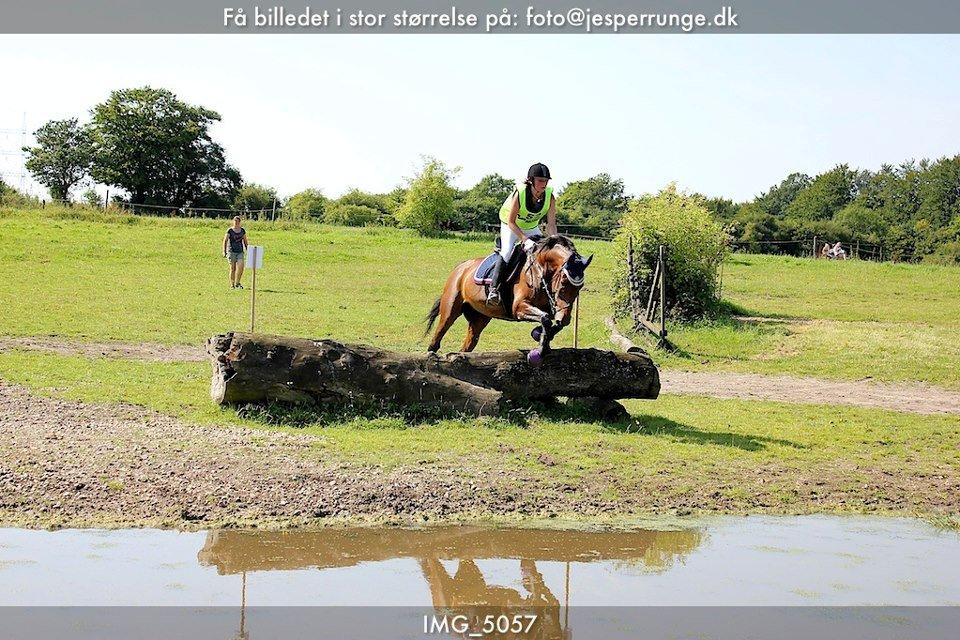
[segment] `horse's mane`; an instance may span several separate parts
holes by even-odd
[[[558,246],[563,247],[569,250],[573,253],[576,253],[576,249],[572,241],[567,237],[560,234],[542,237],[537,243],[533,253],[537,255],[543,252],[548,251]]]
[[[567,237],[560,234],[539,238],[536,243],[535,247],[530,256],[524,269],[526,273],[527,281],[529,287],[534,290],[539,289],[544,273],[544,268],[540,263],[539,257],[558,246],[569,250],[572,254],[576,254],[576,249],[572,241]]]

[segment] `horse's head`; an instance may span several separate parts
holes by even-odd
[[[593,259],[593,255],[585,258],[578,253],[572,241],[565,236],[556,235],[544,238],[539,241],[533,253],[533,261],[537,267],[530,272],[543,282],[531,282],[535,289],[539,285],[549,287],[549,294],[553,302],[554,320],[566,325],[569,321],[572,307],[585,281],[585,270]]]
[[[592,254],[585,259],[580,254],[575,252],[569,256],[563,266],[562,271],[563,275],[568,283],[572,286],[579,288],[583,286],[585,278],[585,270],[589,265],[593,258]]]

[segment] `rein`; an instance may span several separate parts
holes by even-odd
[[[578,287],[583,286],[583,279],[575,280],[566,271],[566,264],[556,272],[551,280],[557,280],[556,292],[552,286],[553,283],[547,281],[546,274],[547,272],[543,265],[538,263],[535,252],[528,255],[528,264],[526,268],[528,285],[533,288],[536,276],[531,273],[535,268],[538,272],[539,280],[536,287],[541,288],[545,291],[550,311],[550,316],[554,317],[558,312],[573,307],[572,303],[567,303],[561,308],[559,304],[559,294],[562,287],[562,280],[565,274],[572,285]]]
[[[573,303],[567,303],[562,309],[559,307],[556,299],[559,295],[560,286],[557,287],[557,293],[553,291],[545,276],[545,270],[541,270],[540,279],[540,285],[544,290],[547,296],[551,316],[555,316],[558,311],[571,307]],[[557,279],[562,282],[562,278],[564,274],[565,269],[560,269],[557,274]],[[571,278],[571,284],[576,285]]]

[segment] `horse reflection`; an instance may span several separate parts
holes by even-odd
[[[534,561],[529,559],[520,559],[521,582],[528,595],[523,595],[517,590],[502,586],[489,584],[473,559],[460,560],[456,572],[451,576],[438,558],[419,560],[422,572],[429,585],[434,608],[441,612],[454,612],[467,618],[471,627],[459,635],[469,638],[471,633],[481,632],[488,617],[505,622],[506,632],[496,633],[497,638],[517,638],[561,640],[571,637],[560,618],[560,602],[546,584]],[[510,630],[515,617],[524,613],[534,617],[529,625],[523,623],[521,631],[514,632]]]
[[[365,528],[278,532],[232,531],[210,532],[198,557],[201,564],[216,567],[219,574],[244,574],[243,605],[248,587],[247,572],[339,568],[404,558],[415,560],[429,589],[431,603],[437,615],[458,614],[481,624],[485,616],[511,616],[527,613],[538,616],[533,626],[522,633],[500,632],[492,635],[499,638],[521,637],[548,640],[566,640],[572,636],[568,626],[572,567],[594,562],[612,562],[638,570],[657,572],[667,570],[701,544],[702,534],[697,530],[661,531],[561,531],[525,529],[501,529],[461,526],[408,530],[393,528]],[[489,583],[476,562],[490,559],[518,561],[520,589]],[[564,563],[565,577],[561,601],[547,583],[537,563]],[[457,562],[455,571],[449,571],[443,562]]]

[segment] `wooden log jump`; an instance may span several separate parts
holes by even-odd
[[[295,403],[400,405],[429,405],[477,415],[495,414],[525,401],[549,401],[559,396],[608,400],[624,398],[655,399],[660,391],[659,372],[646,353],[618,353],[603,350],[558,348],[548,352],[539,366],[529,364],[526,350],[438,355],[427,353],[397,353],[365,345],[351,345],[325,339],[311,339],[229,332],[208,339],[207,350],[213,366],[211,396],[219,405],[276,401]]]

